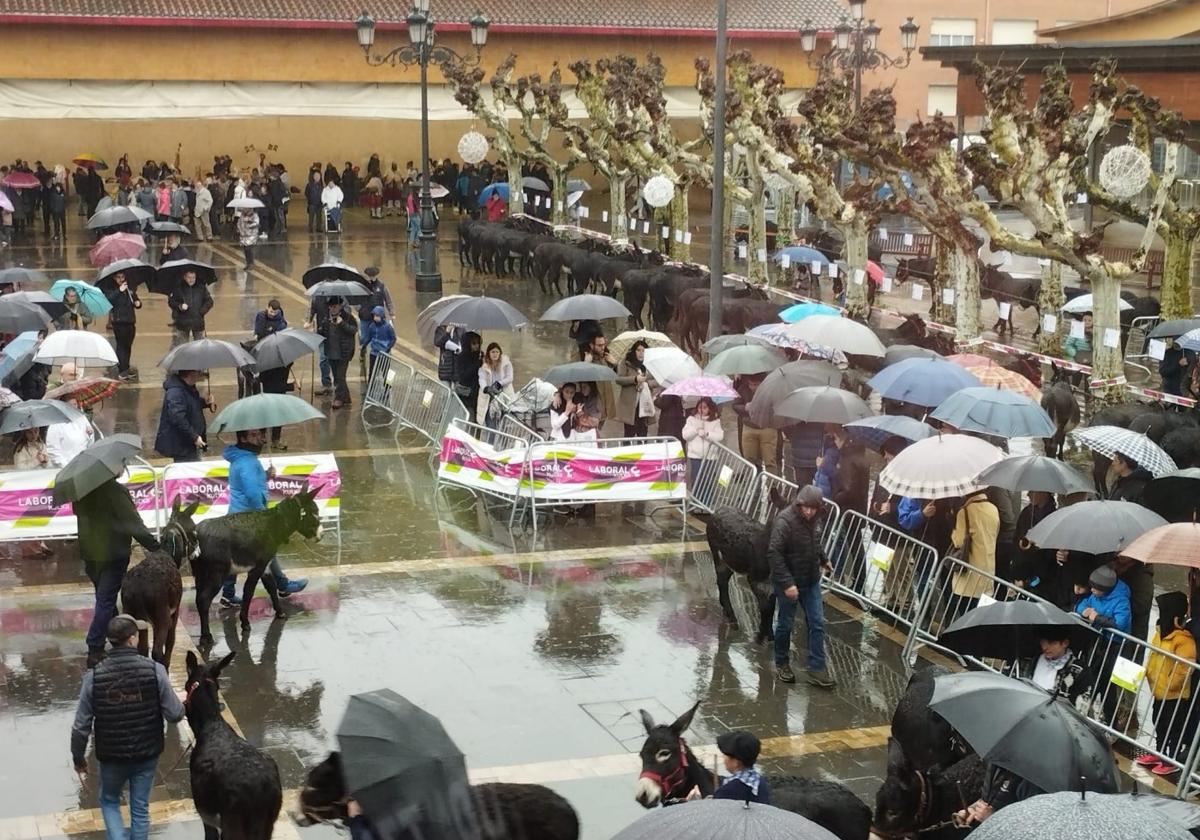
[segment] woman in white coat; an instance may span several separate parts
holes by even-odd
[[[477,412],[477,422],[494,429],[499,419],[499,412],[493,413],[489,412],[491,401],[501,394],[511,398],[514,394],[513,383],[514,373],[511,360],[505,355],[499,343],[493,342],[487,346],[478,375],[480,395]]]
[[[710,398],[702,397],[698,402],[694,413],[687,418],[682,431],[689,465],[689,472],[693,493],[703,505],[711,495],[714,480],[709,473],[706,462],[715,455],[714,445],[721,443],[725,434],[719,418],[719,412]]]

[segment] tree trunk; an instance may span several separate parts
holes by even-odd
[[[870,315],[870,309],[867,299],[867,285],[870,281],[865,274],[868,258],[868,231],[866,220],[857,215],[852,222],[840,226],[845,242],[845,268],[842,282],[846,292],[845,306],[849,317],[868,323]],[[864,271],[862,283],[855,283],[855,270]]]
[[[951,250],[950,263],[955,292],[955,323],[958,341],[970,340],[980,337],[980,269],[977,255],[957,245]]]
[[[955,289],[954,277],[952,265],[952,245],[934,236],[934,254],[935,264],[932,278],[930,282],[930,289],[932,297],[931,316],[934,321],[943,324],[950,324],[954,319],[955,307],[945,303],[942,296],[942,289]]]
[[[730,198],[733,182],[727,178],[725,192],[726,199],[723,204],[722,227],[720,231],[712,231],[712,236],[721,237],[725,254],[723,264],[728,272],[728,266],[733,264],[735,253],[735,238],[732,234],[733,207],[734,203]]]
[[[566,202],[566,171],[559,166],[549,167],[551,176],[551,224],[556,225],[565,225],[567,221]]]
[[[1164,320],[1190,318],[1193,313],[1192,301],[1193,259],[1193,248],[1195,241],[1186,230],[1170,229],[1165,238],[1166,248],[1165,252],[1161,294],[1162,316]]]
[[[509,182],[509,216],[513,216],[524,212],[524,205],[523,192],[521,188],[521,155],[514,150],[502,153],[508,173]]]
[[[794,236],[796,209],[796,192],[794,188],[788,187],[779,191],[779,200],[776,212],[777,216],[777,239],[776,246],[778,250],[792,244]]]
[[[1043,316],[1048,314],[1055,316],[1057,327],[1053,332],[1042,331],[1038,337],[1036,348],[1038,352],[1052,356],[1061,356],[1064,337],[1066,333],[1066,321],[1062,317],[1061,309],[1065,302],[1062,280],[1062,264],[1051,259],[1047,264],[1042,266],[1042,282],[1038,297],[1038,309]]]
[[[669,244],[670,254],[673,259],[680,261],[687,262],[691,261],[690,250],[690,244],[682,240],[689,227],[689,208],[688,204],[690,188],[690,182],[684,178],[677,187],[670,209],[670,216],[671,240]],[[676,231],[680,232],[677,239]]]
[[[629,240],[628,221],[625,210],[625,197],[627,177],[623,175],[614,175],[609,179],[610,191],[610,234],[613,241]]]
[[[1119,340],[1120,332],[1119,306],[1121,282],[1102,269],[1097,269],[1089,273],[1088,279],[1093,293],[1092,380],[1104,380],[1123,376],[1124,366]],[[1125,402],[1126,389],[1121,385],[1095,387],[1091,392],[1093,400],[1100,405],[1111,405]],[[1105,336],[1110,329],[1117,337],[1117,347],[1106,346]]]
[[[759,257],[766,253],[767,240],[765,203],[762,199],[763,189],[761,178],[757,177],[757,168],[752,170],[749,187],[752,197],[748,207],[749,215],[747,245],[747,266],[746,275],[750,282],[756,285],[764,285],[769,283],[769,278],[766,260]]]

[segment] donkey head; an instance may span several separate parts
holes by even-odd
[[[927,818],[931,799],[928,780],[918,772],[905,755],[900,743],[893,738],[889,738],[887,773],[886,779],[877,794],[872,829],[875,834],[888,838],[915,837],[917,830]]]
[[[292,813],[293,820],[301,827],[311,826],[317,823],[348,819],[347,805],[348,795],[343,778],[339,752],[334,751],[323,761],[312,768],[306,776],[298,798],[299,810]]]
[[[186,676],[185,686],[186,698],[183,704],[190,714],[198,709],[205,713],[219,714],[220,709],[219,692],[219,679],[222,671],[235,657],[236,651],[230,653],[217,662],[208,661],[200,662],[194,651],[188,651],[186,657]]]
[[[320,512],[315,501],[316,494],[323,488],[323,484],[313,488],[309,488],[283,500],[278,507],[282,511],[291,532],[297,532],[307,539],[320,539],[323,529],[320,522]]]
[[[694,783],[690,779],[686,745],[681,735],[689,728],[700,701],[693,706],[670,725],[656,725],[649,713],[644,710],[639,710],[647,737],[640,751],[642,767],[635,790],[635,799],[645,808],[655,807],[661,800],[685,797]]]
[[[172,556],[177,566],[185,560],[195,560],[200,554],[200,548],[197,527],[192,517],[199,506],[199,502],[193,501],[185,507],[181,506],[180,497],[176,496],[172,503],[171,515],[162,533],[161,542],[165,550]]]

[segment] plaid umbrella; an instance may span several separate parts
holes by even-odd
[[[893,459],[879,474],[879,483],[889,492],[906,497],[930,500],[963,496],[984,488],[976,482],[978,473],[1004,458],[1004,453],[998,448],[978,438],[957,434],[942,434],[913,443]]]
[[[144,240],[140,235],[131,233],[115,233],[101,238],[89,251],[89,261],[95,268],[102,268],[113,262],[120,260],[135,259],[146,250],[146,245]]]
[[[1185,522],[1162,526],[1143,533],[1122,551],[1121,555],[1149,563],[1159,563],[1200,568],[1200,523],[1192,522]]]
[[[120,383],[116,380],[100,377],[89,377],[65,383],[45,393],[45,399],[74,400],[81,408],[85,409],[102,401],[116,393]]]
[[[1176,470],[1177,466],[1171,457],[1144,434],[1115,426],[1101,425],[1074,430],[1070,433],[1086,447],[1099,454],[1110,459],[1118,453],[1132,460],[1156,477]]]
[[[958,354],[947,357],[947,361],[960,365],[974,375],[982,385],[994,388],[999,388],[1021,394],[1032,399],[1040,401],[1042,391],[1028,379],[1020,374],[996,364],[994,360],[974,354]]]

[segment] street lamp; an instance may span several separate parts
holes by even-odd
[[[359,45],[369,66],[418,66],[420,70],[421,116],[421,187],[419,203],[420,225],[416,287],[421,292],[441,291],[442,281],[438,265],[436,225],[430,188],[429,153],[429,125],[427,68],[432,61],[444,67],[451,64],[478,66],[481,51],[487,40],[489,19],[479,11],[468,21],[474,54],[460,54],[445,46],[436,43],[436,22],[430,11],[430,0],[413,0],[413,7],[405,20],[410,44],[399,45],[385,54],[373,53],[375,34],[375,21],[366,10],[354,21]]]
[[[826,72],[834,70],[853,74],[856,106],[862,103],[862,71],[892,68],[902,69],[908,66],[915,49],[919,27],[910,16],[900,28],[903,57],[892,57],[878,50],[878,40],[881,30],[872,19],[865,19],[866,0],[849,0],[850,16],[844,17],[833,29],[833,49],[818,58],[816,53],[818,30],[811,20],[806,20],[799,32],[801,48],[805,54],[810,67]]]

